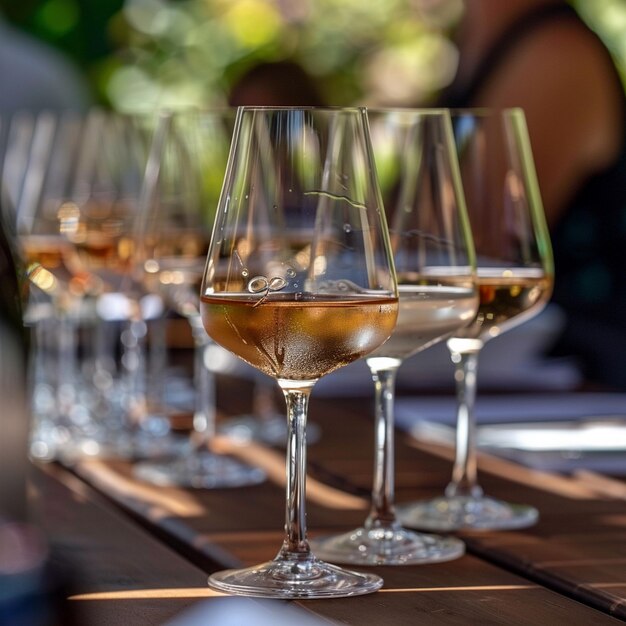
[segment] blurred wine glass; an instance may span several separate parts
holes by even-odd
[[[55,447],[63,454],[130,454],[140,439],[152,440],[168,432],[168,424],[164,417],[145,412],[145,381],[139,381],[143,356],[129,338],[144,331],[133,322],[133,311],[142,305],[125,297],[123,291],[131,265],[134,244],[132,234],[145,167],[150,126],[148,120],[92,110],[88,114],[62,113],[41,113],[33,117],[16,117],[10,130],[10,141],[15,141],[15,150],[5,160],[5,171],[14,169],[19,176],[13,190],[16,230],[33,295],[47,294],[52,305],[53,319],[49,321],[47,309],[30,308],[35,325],[50,331],[43,334],[40,347],[54,344],[58,357],[54,362],[54,427],[48,430],[58,441],[35,441],[33,455]],[[122,336],[129,348],[121,357],[122,371],[117,381],[110,365],[115,359],[113,342],[103,340],[101,334],[105,327],[98,313],[114,293],[120,303],[115,321],[128,325]]]
[[[388,341],[366,357],[375,386],[375,456],[371,511],[362,526],[341,534],[315,539],[312,544],[317,554],[330,561],[367,565],[401,565],[450,560],[464,554],[464,544],[458,539],[414,532],[402,527],[395,514],[394,495],[394,408],[396,374],[404,360],[448,337],[470,322],[477,312],[478,298],[475,282],[475,262],[470,229],[466,214],[449,113],[445,109],[368,111],[375,156],[387,215],[396,269],[399,295],[399,313],[396,327]]]
[[[215,434],[216,413],[214,375],[209,366],[210,348],[215,348],[204,330],[200,313],[200,286],[219,193],[224,175],[235,115],[234,109],[198,112],[192,111],[161,115],[155,132],[147,168],[142,199],[142,215],[136,233],[138,245],[136,264],[137,278],[148,292],[161,296],[167,307],[188,320],[194,343],[194,399],[193,432],[189,449],[174,457],[144,461],[135,465],[134,472],[141,479],[160,484],[209,488],[236,487],[260,482],[266,477],[262,469],[244,464],[229,456],[209,451]]]
[[[478,314],[472,323],[449,339],[447,345],[456,368],[457,404],[456,454],[451,481],[443,496],[427,502],[405,504],[399,509],[402,522],[412,527],[440,530],[521,528],[535,524],[539,512],[532,506],[510,503],[485,495],[477,480],[474,407],[476,388],[478,357],[484,344],[538,314],[549,300],[553,283],[553,266],[550,242],[538,186],[524,114],[521,109],[452,111],[452,117],[460,166],[477,255],[477,278],[480,300]]]
[[[309,396],[318,378],[371,352],[389,337],[397,317],[397,294],[393,264],[376,177],[365,109],[277,108],[241,107],[238,116],[202,285],[201,312],[206,331],[215,341],[277,381],[287,402],[287,428],[285,538],[275,559],[250,568],[216,572],[209,577],[210,586],[229,593],[276,598],[321,598],[356,595],[376,591],[383,583],[378,576],[347,571],[319,560],[310,551],[306,527],[306,421]]]

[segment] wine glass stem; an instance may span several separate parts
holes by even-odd
[[[125,390],[125,405],[127,409],[129,424],[132,428],[140,427],[147,417],[146,376],[146,365],[145,361],[147,328],[141,314],[139,303],[133,301],[131,315],[127,322],[126,328],[122,334],[122,361],[124,370]]]
[[[375,454],[371,509],[365,524],[366,528],[383,528],[390,527],[396,523],[396,517],[394,507],[394,407],[396,376],[398,367],[391,367],[383,369],[376,369],[374,365],[369,362],[375,387]]]
[[[72,407],[76,399],[76,393],[78,381],[77,352],[77,337],[76,308],[79,301],[68,297],[62,302],[57,304],[58,333],[57,338],[58,353],[57,396],[59,414],[62,421],[68,420],[70,426],[72,421],[70,417]]]
[[[313,383],[304,381],[300,382],[288,381],[278,381],[286,400],[287,410],[287,420],[286,497],[285,538],[279,554],[281,558],[295,557],[304,559],[310,555],[310,549],[306,535],[306,424],[309,399]]]
[[[483,492],[477,482],[477,468],[475,434],[476,435],[474,408],[476,393],[476,381],[479,349],[463,352],[452,352],[452,357],[456,370],[457,410],[456,443],[456,452],[452,475],[452,480],[446,488],[446,496],[466,496],[479,497]]]
[[[196,448],[204,448],[215,435],[215,421],[216,417],[215,402],[215,382],[213,372],[207,367],[206,356],[210,342],[202,323],[200,315],[189,317],[194,343],[194,367],[195,401],[193,423],[193,428],[196,435]]]

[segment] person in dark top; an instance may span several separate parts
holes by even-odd
[[[551,234],[555,260],[555,285],[553,300],[565,313],[565,326],[550,354],[576,356],[588,381],[626,389],[626,95],[608,48],[564,0],[467,0],[465,17],[458,33],[459,67],[453,83],[441,95],[439,104],[453,108],[474,107],[520,107],[525,111],[544,205]]]

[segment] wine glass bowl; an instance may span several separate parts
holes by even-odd
[[[316,553],[330,561],[368,565],[400,565],[441,561],[457,558],[465,552],[463,543],[455,538],[417,533],[402,527],[395,514],[394,495],[394,456],[393,433],[395,382],[398,369],[405,359],[446,338],[473,319],[478,307],[472,241],[465,210],[449,115],[445,110],[370,111],[374,150],[388,219],[399,292],[399,311],[397,323],[389,340],[365,357],[375,385],[375,459],[371,510],[363,526],[336,536],[322,537],[313,542]]]
[[[306,417],[310,393],[317,379],[371,352],[388,338],[396,322],[398,301],[394,269],[369,138],[365,109],[271,108],[239,108],[227,169],[208,255],[201,295],[202,320],[212,339],[278,382],[287,403],[287,436],[285,539],[275,559],[251,568],[219,572],[208,578],[211,587],[232,593],[279,598],[318,598],[356,595],[376,591],[383,583],[378,576],[347,571],[319,560],[311,552],[307,538],[305,502],[306,451]]]
[[[533,524],[539,519],[535,507],[508,503],[485,495],[477,480],[474,413],[478,356],[485,343],[536,315],[547,303],[551,294],[553,281],[552,255],[523,112],[518,109],[501,110],[472,110],[452,112],[459,161],[477,255],[477,280],[481,304],[473,322],[453,335],[447,343],[456,371],[457,409],[456,454],[452,478],[443,495],[429,502],[405,504],[398,512],[407,526],[432,530],[493,529],[522,528]]]

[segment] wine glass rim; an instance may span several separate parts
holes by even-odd
[[[265,112],[278,111],[295,111],[346,112],[361,112],[366,111],[366,107],[360,106],[268,106],[245,105],[237,107],[237,109],[243,111],[260,111]]]
[[[433,115],[448,115],[449,109],[445,107],[401,107],[367,107],[368,113],[389,113],[406,114]]]
[[[501,116],[510,116],[523,115],[524,113],[522,107],[496,107],[492,108],[488,107],[463,107],[457,108],[453,107],[448,109],[451,116],[473,116],[478,117]]]

